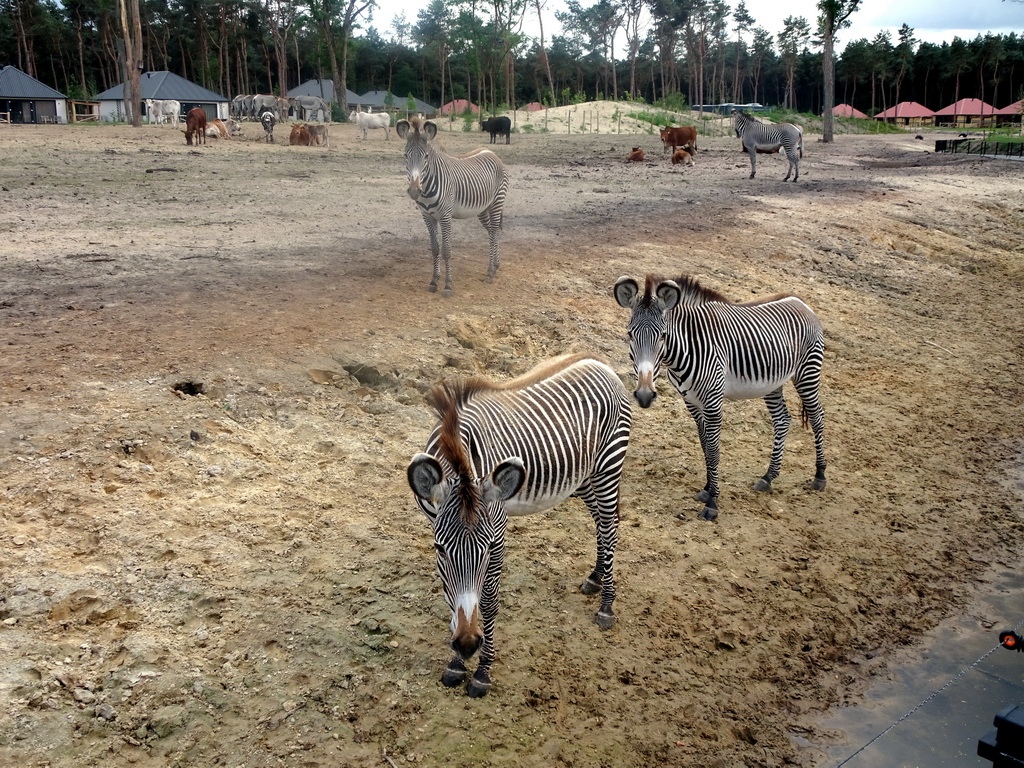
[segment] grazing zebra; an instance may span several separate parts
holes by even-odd
[[[774,441],[767,473],[754,484],[754,490],[768,491],[778,474],[791,419],[783,395],[783,383],[792,379],[802,403],[802,417],[813,429],[816,454],[816,474],[810,486],[817,491],[826,487],[823,439],[824,415],[818,396],[824,345],[822,325],[811,309],[796,296],[783,295],[737,304],[687,276],[668,281],[648,274],[642,295],[635,280],[622,276],[613,287],[617,303],[632,311],[628,327],[629,352],[638,384],[634,396],[641,407],[648,408],[656,397],[655,384],[662,363],[666,366],[669,380],[683,398],[696,423],[706,466],[706,484],[696,499],[706,504],[699,517],[709,520],[717,518],[719,448],[724,399],[764,398],[773,423]]]
[[[789,162],[789,166],[784,181],[788,181],[792,173],[794,183],[799,179],[799,163],[798,154],[802,158],[803,133],[799,127],[790,123],[770,124],[761,122],[735,108],[732,112],[737,137],[741,139],[744,147],[750,156],[751,166],[750,179],[755,178],[757,150],[777,151],[780,146],[784,148]]]
[[[427,399],[440,418],[427,443],[426,452],[414,456],[406,473],[418,505],[432,523],[438,569],[446,600],[451,610],[452,649],[456,652],[440,679],[449,688],[463,683],[468,673],[465,663],[480,649],[480,662],[468,685],[469,696],[483,697],[491,686],[490,671],[495,658],[494,635],[508,515],[522,515],[545,510],[574,495],[584,500],[596,524],[597,556],[595,568],[579,588],[585,594],[602,593],[596,623],[604,630],[614,625],[613,601],[615,594],[613,564],[618,534],[619,486],[631,425],[630,399],[616,373],[606,364],[579,354],[556,358],[507,383],[497,384],[480,377],[435,385]]]
[[[450,156],[434,142],[438,127],[433,122],[414,118],[397,122],[395,128],[399,136],[407,141],[405,155],[409,180],[408,194],[418,205],[430,235],[433,266],[432,279],[428,287],[429,292],[436,292],[440,273],[439,253],[443,257],[445,266],[444,297],[453,295],[450,264],[452,219],[477,217],[488,232],[489,248],[489,265],[486,282],[492,282],[499,267],[498,231],[502,226],[503,210],[508,182],[506,170],[497,155],[488,149],[480,148],[461,156]],[[437,239],[440,228],[440,247]]]

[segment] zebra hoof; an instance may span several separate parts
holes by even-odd
[[[449,287],[447,287],[443,290],[442,294],[444,298],[450,298],[453,294],[453,289]]]
[[[614,626],[616,619],[615,615],[613,613],[600,611],[595,616],[595,621],[601,630],[606,630],[610,629]]]
[[[827,482],[825,478],[816,478],[811,481],[811,488],[816,491],[821,491],[825,490]]]
[[[703,489],[694,496],[694,499],[699,502],[706,504],[711,498],[709,493],[707,489]]]
[[[580,592],[587,595],[591,595],[599,593],[603,586],[598,582],[589,577],[580,585]]]
[[[445,687],[452,688],[459,686],[463,683],[468,673],[465,667],[460,659],[453,659],[444,670],[441,678],[441,682]]]
[[[430,283],[427,288],[428,292],[433,293],[437,292],[437,284],[435,283]]]
[[[718,515],[718,510],[707,505],[699,515],[699,519],[710,521],[715,521]]]
[[[492,683],[487,673],[478,670],[471,679],[467,687],[467,693],[470,698],[481,698],[488,693],[492,685]]]
[[[760,478],[754,483],[753,490],[760,492],[767,492],[771,491],[771,482],[764,478]]]

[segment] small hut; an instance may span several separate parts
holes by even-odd
[[[1024,113],[1024,98],[995,112],[996,120],[998,124],[1011,124],[1015,123],[1019,126],[1022,121],[1022,113]]]
[[[476,114],[480,113],[480,108],[469,100],[463,99],[455,99],[441,106],[440,113],[442,115],[456,116],[464,114],[468,112]]]
[[[23,72],[11,64],[0,69],[0,123],[35,124],[67,122],[67,113],[66,96]]]
[[[935,112],[935,124],[951,126],[955,128],[980,128],[995,122],[995,108],[979,99],[968,97]]]
[[[833,107],[832,112],[833,116],[838,117],[867,119],[868,115],[846,103],[844,103]]]
[[[874,119],[890,121],[897,125],[918,126],[933,125],[935,121],[935,113],[917,102],[905,101],[875,115]]]

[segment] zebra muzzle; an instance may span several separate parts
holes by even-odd
[[[460,607],[457,613],[454,632],[452,636],[451,647],[462,659],[468,660],[478,651],[482,644],[484,638],[477,610],[473,610],[471,619],[467,619],[464,610]]]

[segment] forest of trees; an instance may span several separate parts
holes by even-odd
[[[562,28],[548,39],[522,33],[524,19],[537,23],[544,0],[433,0],[410,21],[401,16],[385,31],[374,26],[374,0],[0,0],[0,65],[11,64],[73,98],[86,98],[124,81],[125,37],[132,61],[133,17],[141,21],[141,46],[135,46],[135,60],[144,71],[169,70],[230,98],[239,93],[282,93],[310,78],[330,79],[358,93],[379,89],[440,105],[454,98],[468,98],[491,109],[536,101],[554,106],[594,98],[631,98],[673,104],[757,102],[817,113],[823,107],[821,20],[790,16],[777,36],[758,26],[741,0],[733,8],[723,0],[600,0],[593,5],[571,0],[556,15]],[[870,40],[841,41],[835,64],[835,101],[849,103],[870,115],[908,99],[937,110],[960,98],[977,97],[1001,108],[1024,96],[1024,39],[1016,35],[986,35],[939,45],[918,42],[906,24],[895,39],[883,31]]]

